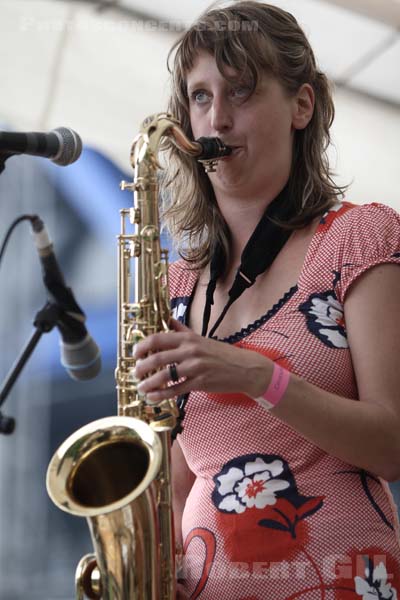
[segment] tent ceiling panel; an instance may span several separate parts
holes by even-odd
[[[288,10],[294,14],[306,31],[315,50],[319,65],[333,79],[340,83],[384,100],[400,104],[400,94],[390,85],[379,85],[379,92],[372,72],[367,68],[371,61],[378,60],[382,75],[389,74],[395,53],[400,64],[400,52],[397,46],[392,44],[394,37],[400,38],[399,30],[400,22],[400,0],[309,0],[274,0],[274,4]],[[170,23],[172,32],[175,24],[187,26],[202,12],[212,4],[209,0],[170,0],[167,4],[162,0],[153,0],[150,6],[146,0],[118,0],[114,4],[122,10],[131,10],[160,20],[160,26]],[[222,1],[214,5],[225,5]]]
[[[400,4],[399,0],[324,0],[360,14],[385,23],[393,27],[400,28]]]
[[[160,37],[154,37],[150,47],[148,33],[141,31],[132,32],[128,35],[120,35],[115,30],[111,42],[106,41],[113,28],[108,33],[104,31],[103,22],[100,15],[89,12],[85,15],[77,14],[77,23],[85,21],[86,25],[84,32],[78,27],[73,30],[68,41],[68,47],[62,67],[63,73],[50,115],[52,125],[62,120],[74,123],[81,133],[90,140],[94,131],[97,142],[113,156],[124,150],[128,161],[130,144],[139,127],[141,120],[147,115],[153,112],[158,112],[164,108],[166,99],[167,76],[165,62],[170,40]],[[81,65],[79,70],[75,69],[77,64]],[[65,97],[69,97],[69,103],[65,102]]]
[[[212,0],[175,0],[169,0],[167,3],[163,0],[153,0],[149,9],[149,3],[145,0],[118,0],[117,4],[122,7],[126,7],[135,10],[140,10],[144,12],[151,12],[165,19],[171,20],[179,18],[183,20],[191,22],[204,10],[213,4]],[[313,0],[314,5],[319,3],[326,4],[333,4],[340,7],[385,23],[391,26],[396,27],[400,26],[400,4],[399,0]],[[107,0],[98,0],[98,4],[106,4]],[[296,5],[302,5],[302,0],[297,0]],[[214,4],[223,5],[223,2],[214,2]],[[274,0],[272,4],[279,4],[278,0]]]
[[[0,102],[0,119],[28,125],[29,120],[38,123],[41,119],[53,74],[54,57],[57,52],[60,36],[60,28],[45,29],[32,26],[35,14],[46,14],[48,20],[62,25],[67,17],[67,5],[62,3],[44,2],[37,3],[36,10],[32,12],[26,2],[12,2],[6,1],[0,5],[0,43],[1,53],[3,57],[1,69],[2,79],[2,88]]]
[[[190,22],[210,4],[209,0],[172,0],[167,3],[160,0],[122,0],[112,8],[98,10],[101,2],[52,0],[0,0],[0,50],[3,56],[13,56],[2,64],[3,85],[0,100],[0,120],[12,127],[23,130],[46,129],[61,125],[75,127],[86,142],[106,151],[123,166],[127,167],[130,144],[141,120],[148,114],[165,109],[168,73],[165,67],[168,50],[178,35],[173,28],[153,26],[144,19],[146,12],[163,22]],[[398,31],[379,20],[357,14],[349,10],[358,0],[349,0],[346,8],[325,0],[273,0],[276,4],[293,12],[308,33],[321,67],[337,82],[400,106],[400,44]],[[387,8],[389,0],[380,0],[376,5]]]
[[[374,49],[381,46],[386,39],[393,34],[392,29],[386,25],[330,4],[313,0],[276,0],[276,4],[294,14],[308,36],[315,53],[319,66],[334,79],[341,79],[353,66],[358,64]]]
[[[400,37],[398,37],[395,43],[388,48],[384,53],[372,61],[352,79],[352,84],[355,88],[382,99],[387,100],[391,100],[392,102],[400,105]]]

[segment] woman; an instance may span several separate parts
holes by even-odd
[[[334,112],[328,81],[317,69],[310,45],[293,17],[277,7],[248,1],[206,13],[177,44],[173,73],[174,86],[170,107],[190,137],[218,136],[234,150],[219,162],[215,173],[205,174],[201,166],[171,150],[169,164],[171,199],[164,214],[185,258],[171,266],[170,283],[175,319],[172,332],[152,335],[136,347],[136,372],[149,403],[178,395],[184,426],[173,447],[177,535],[184,547],[185,557],[180,597],[246,600],[397,598],[400,588],[398,525],[387,482],[400,477],[400,375],[396,364],[400,348],[400,325],[397,308],[400,291],[400,218],[392,209],[378,204],[359,206],[339,201],[342,190],[332,182],[325,154]]]

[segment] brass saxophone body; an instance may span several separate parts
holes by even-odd
[[[165,400],[151,408],[138,392],[134,373],[135,361],[133,350],[136,343],[152,333],[168,330],[170,311],[168,285],[168,252],[160,247],[157,174],[159,145],[164,137],[169,137],[181,151],[203,162],[206,170],[214,170],[217,159],[230,153],[231,149],[214,137],[192,142],[186,137],[176,120],[168,114],[162,113],[147,117],[132,144],[131,163],[134,169],[134,182],[122,182],[120,187],[134,192],[133,207],[121,210],[121,232],[118,238],[119,253],[118,268],[118,356],[115,374],[118,397],[118,416],[97,420],[83,427],[70,436],[55,453],[48,467],[47,478],[48,493],[57,506],[64,511],[87,518],[95,553],[82,557],[76,571],[76,599],[82,600],[86,597],[107,600],[175,600],[175,549],[172,504],[170,456],[171,434],[176,425],[177,409],[174,400]]]

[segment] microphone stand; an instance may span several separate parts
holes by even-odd
[[[44,306],[35,316],[33,324],[35,328],[33,333],[27,342],[21,353],[8,373],[0,391],[0,407],[2,406],[23,368],[33,352],[43,333],[48,333],[54,328],[60,315],[60,308],[57,304],[48,301]],[[15,428],[15,418],[4,415],[0,412],[0,434],[12,434]]]

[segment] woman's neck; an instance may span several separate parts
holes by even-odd
[[[281,190],[283,186],[273,192],[267,193],[261,198],[252,199],[248,197],[241,197],[230,195],[216,193],[216,197],[219,208],[230,232],[230,251],[228,261],[227,270],[240,264],[240,260],[243,250],[270,203],[274,200]]]

